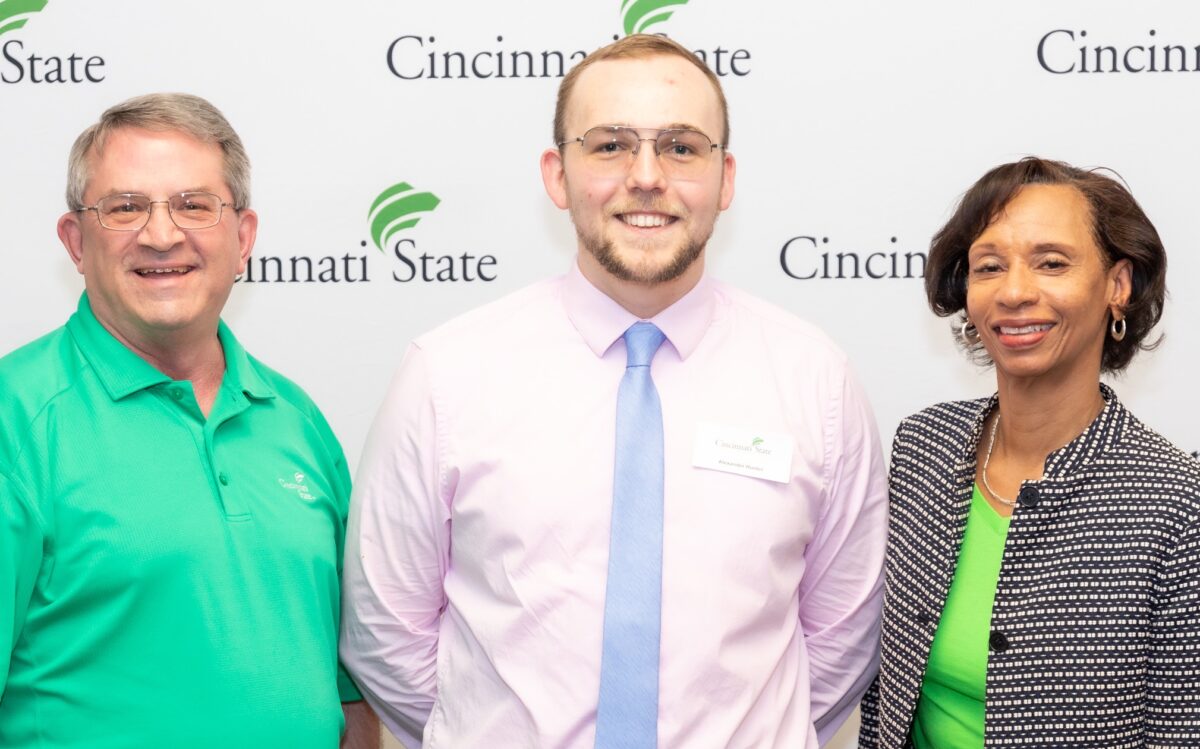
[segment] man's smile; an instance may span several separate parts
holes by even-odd
[[[617,218],[627,225],[640,228],[650,228],[666,226],[673,223],[678,220],[677,217],[668,214],[649,212],[630,212],[617,214]]]
[[[143,268],[134,269],[134,272],[143,277],[151,277],[173,275],[185,275],[195,268],[194,266],[186,265],[180,265],[176,266],[167,266]]]

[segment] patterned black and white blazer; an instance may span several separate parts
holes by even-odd
[[[1010,525],[992,613],[986,688],[985,747],[1086,747],[1093,749],[1200,746],[1200,463],[1142,424],[1102,385],[1106,407],[1082,435],[1047,458],[1043,479],[1023,483]],[[860,747],[874,749],[905,748],[931,644],[952,578],[969,508],[983,423],[997,403],[992,399],[938,404],[903,421],[895,437],[890,478],[890,520],[879,674],[863,699]]]

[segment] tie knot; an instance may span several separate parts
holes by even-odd
[[[656,352],[665,339],[665,335],[653,324],[648,322],[638,322],[629,327],[623,335],[627,349],[627,367],[649,366]]]

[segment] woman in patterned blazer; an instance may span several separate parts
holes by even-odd
[[[860,747],[966,749],[973,747],[1200,747],[1200,464],[1141,423],[1098,378],[1126,367],[1160,317],[1165,293],[1165,254],[1157,233],[1127,189],[1109,177],[1056,162],[1030,158],[993,169],[970,189],[931,245],[925,286],[934,313],[959,316],[958,336],[975,359],[995,365],[998,393],[986,399],[938,404],[903,421],[894,440],[890,481],[891,513],[879,676],[863,700]]]

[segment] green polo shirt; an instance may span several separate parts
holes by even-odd
[[[208,419],[198,410],[189,381],[173,381],[118,342],[95,319],[85,294],[66,326],[0,359],[0,746],[26,749],[164,747],[187,749],[335,748],[342,728],[341,700],[358,698],[338,667],[339,581],[349,489],[347,466],[339,444],[318,409],[296,385],[249,357],[223,323],[219,330],[227,371]]]

